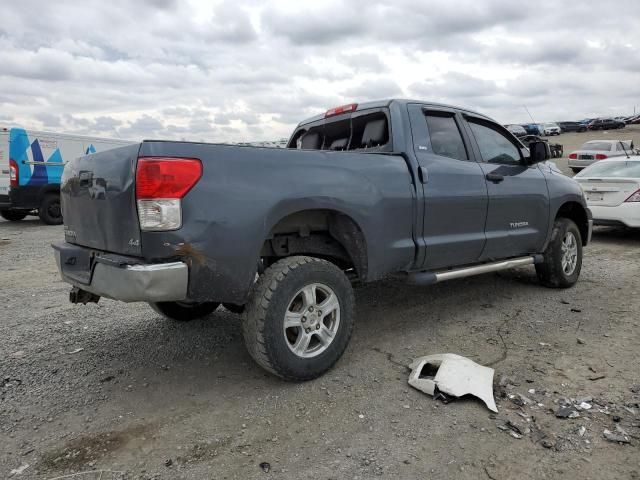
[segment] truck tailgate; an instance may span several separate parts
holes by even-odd
[[[66,164],[61,181],[61,200],[65,229],[65,238],[67,242],[109,252],[135,256],[141,256],[140,232],[135,199],[135,169],[140,144],[127,146],[77,158]]]

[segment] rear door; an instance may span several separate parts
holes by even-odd
[[[418,162],[423,190],[424,214],[423,236],[426,247],[426,256],[422,262],[422,268],[430,270],[473,263],[477,262],[485,243],[484,229],[487,212],[487,188],[481,167],[475,160],[460,125],[462,118],[453,110],[442,108],[432,108],[418,104],[410,104],[409,109],[415,154]]]
[[[480,258],[482,262],[540,252],[546,240],[550,210],[549,197],[546,180],[537,165],[525,166],[520,143],[503,128],[497,124],[482,118],[466,115],[465,127],[470,136],[475,154],[481,161],[480,166],[483,172],[488,192],[488,210],[485,229],[486,237],[486,244]]]

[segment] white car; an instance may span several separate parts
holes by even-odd
[[[561,131],[561,128],[556,123],[552,122],[548,122],[548,123],[543,124],[543,135],[547,136],[554,135],[560,135]]]
[[[579,150],[571,152],[568,158],[568,166],[573,172],[577,172],[599,160],[604,160],[613,157],[625,156],[633,151],[634,145],[632,140],[592,140],[583,144]]]
[[[640,228],[640,154],[627,157],[620,157],[598,162],[584,169],[574,177],[580,184],[585,194],[587,203],[593,215],[594,225],[624,226],[634,228]]]

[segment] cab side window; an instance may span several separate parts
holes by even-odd
[[[469,125],[477,143],[484,162],[498,164],[521,165],[521,158],[519,149],[501,132],[484,124],[469,120]]]
[[[463,142],[462,137],[453,115],[445,113],[435,112],[429,112],[425,114],[432,149],[434,154],[460,160],[468,160],[467,152]]]

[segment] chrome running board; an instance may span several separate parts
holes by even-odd
[[[408,273],[407,282],[416,285],[426,285],[448,280],[473,276],[512,268],[521,266],[532,265],[543,260],[541,255],[521,257],[489,263],[438,272],[422,272]]]

